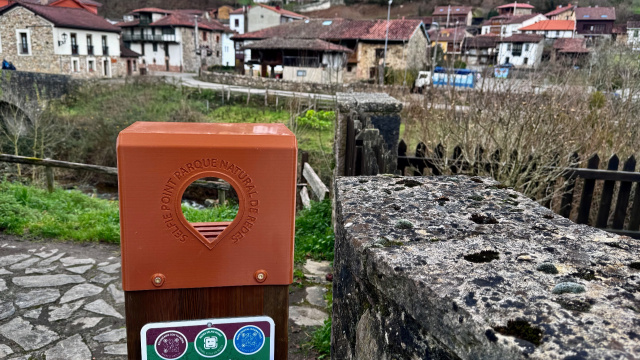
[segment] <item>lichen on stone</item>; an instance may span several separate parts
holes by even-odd
[[[552,291],[554,294],[575,293],[582,293],[586,291],[584,285],[572,282],[562,282],[555,285],[555,286]]]
[[[558,270],[554,264],[550,263],[542,263],[537,266],[536,270],[546,273],[551,274],[558,274]]]

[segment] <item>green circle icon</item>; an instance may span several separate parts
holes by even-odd
[[[227,340],[225,334],[220,330],[216,328],[208,328],[199,332],[194,341],[194,346],[197,353],[206,358],[213,358],[223,353],[227,344]]]

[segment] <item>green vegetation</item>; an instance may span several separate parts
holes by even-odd
[[[182,205],[182,210],[184,215],[188,222],[192,223],[195,222],[216,222],[233,221],[238,213],[238,204],[225,204],[203,209],[199,209],[186,205]]]
[[[327,313],[329,314],[328,318],[324,322],[324,324],[313,333],[311,341],[312,346],[318,351],[320,355],[318,359],[326,358],[330,356],[331,338],[332,316],[332,311],[333,301],[332,290],[331,289],[325,294],[325,298],[327,301]]]
[[[53,193],[31,186],[3,181],[0,185],[0,229],[6,233],[21,235],[29,235],[50,238],[89,241],[119,242],[119,214],[117,202],[92,198],[78,191],[65,191],[57,188]]]
[[[295,262],[303,262],[306,257],[332,261],[334,254],[334,236],[331,224],[331,202],[328,198],[321,202],[312,202],[311,208],[301,211],[296,221],[296,227]]]

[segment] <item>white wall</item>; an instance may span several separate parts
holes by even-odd
[[[541,61],[543,49],[543,42],[541,41],[538,43],[524,43],[521,54],[520,56],[514,56],[512,52],[514,44],[512,43],[499,43],[498,64],[505,64],[509,57],[509,63],[519,67],[537,67]],[[523,62],[526,57],[528,60],[526,66]]]
[[[570,38],[574,37],[573,35],[573,31],[553,31],[555,30],[548,31],[544,30],[546,31],[528,31],[525,33],[530,34],[536,34],[543,35],[545,38],[550,39],[566,38]]]
[[[165,54],[164,42],[158,42],[157,51],[153,52],[153,44],[150,42],[144,42],[144,56],[143,54],[141,42],[131,42],[130,49],[142,55],[140,58],[139,63],[143,63],[149,65],[164,65],[166,53]],[[169,62],[170,66],[179,66],[183,65],[182,44],[181,46],[182,39],[182,35],[181,31],[176,30],[175,35],[177,43],[169,42],[168,51],[169,49]]]
[[[254,6],[249,9],[247,13],[248,28],[248,32],[258,31],[259,30],[280,25],[281,15],[278,13],[260,6]]]
[[[244,14],[230,14],[230,18],[229,25],[230,29],[235,31],[239,34],[244,34],[245,24],[244,25],[245,19],[245,18]],[[235,22],[236,18],[238,21],[238,26],[235,26]]]
[[[235,66],[235,54],[234,43],[230,38],[235,34],[231,33],[223,33],[221,37],[222,43],[221,42],[222,60],[222,66]]]
[[[632,46],[633,50],[640,50],[640,29],[636,28],[630,28],[628,29],[628,33],[627,44],[628,44]]]
[[[545,20],[549,19],[545,16],[540,14],[532,18],[517,24],[512,24],[502,25],[501,32],[502,32],[502,36],[507,37],[512,35],[515,33],[519,33],[519,29],[528,26],[532,25],[536,23]]]
[[[92,35],[92,44],[94,48],[94,56],[103,56],[102,40],[102,36],[107,36],[107,45],[109,48],[109,56],[118,57],[120,56],[120,51],[119,34],[117,33],[75,29],[63,28],[59,28],[55,27],[53,32],[54,36],[54,53],[57,55],[71,55],[71,33],[75,33],[77,41],[79,55],[87,55],[87,36],[88,34]],[[63,32],[67,35],[65,43],[59,46],[59,41],[61,41]]]

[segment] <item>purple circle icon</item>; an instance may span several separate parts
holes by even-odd
[[[157,355],[163,359],[168,360],[178,359],[186,353],[188,345],[186,337],[180,332],[173,330],[169,330],[159,335],[156,340],[154,346]]]

